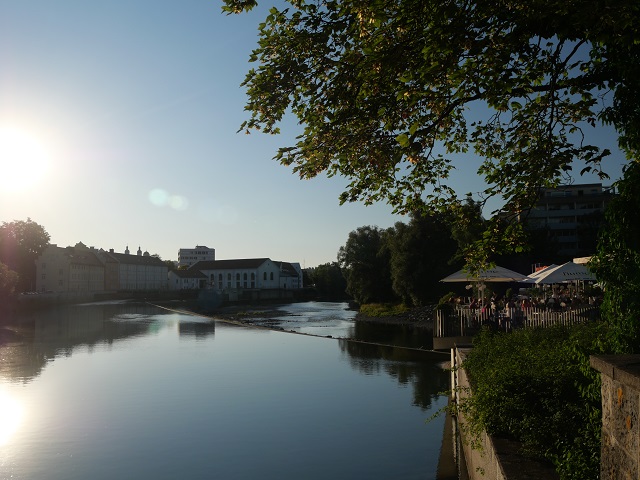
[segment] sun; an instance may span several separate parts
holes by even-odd
[[[18,429],[21,423],[23,415],[23,409],[21,405],[0,389],[0,446],[7,444],[12,436]]]
[[[47,151],[31,134],[19,129],[0,126],[0,186],[2,190],[15,192],[28,189],[38,184],[45,175],[49,167],[50,159]]]

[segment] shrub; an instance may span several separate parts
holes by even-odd
[[[365,316],[374,317],[379,317],[400,315],[408,311],[409,309],[406,305],[402,304],[397,305],[395,304],[386,304],[374,303],[372,304],[365,304],[360,306],[359,312]]]
[[[474,339],[474,346],[463,366],[468,372],[474,394],[461,406],[467,413],[471,424],[470,431],[486,430],[490,434],[521,441],[524,454],[553,463],[563,480],[599,478],[601,416],[600,377],[589,365],[589,354],[609,352],[602,339],[606,337],[603,325],[594,323],[569,327],[557,327],[545,329],[524,329],[508,334],[485,330]]]

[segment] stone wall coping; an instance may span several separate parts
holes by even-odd
[[[614,380],[629,386],[640,391],[640,353],[633,355],[592,355],[590,358],[590,363],[592,367],[601,373],[608,376]]]

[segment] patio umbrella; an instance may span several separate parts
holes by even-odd
[[[527,276],[500,266],[497,266],[492,268],[480,271],[477,275],[473,275],[463,270],[460,270],[440,280],[442,282],[520,282],[526,280]]]
[[[522,281],[525,283],[537,283],[534,281],[544,275],[551,270],[552,270],[558,267],[559,266],[555,264],[551,264],[527,276],[528,277]]]
[[[484,283],[493,282],[521,282],[526,280],[527,276],[500,266],[496,266],[489,269],[479,271],[477,275],[473,275],[463,270],[460,270],[440,280],[442,282],[477,282],[481,289]],[[484,293],[481,297],[481,303],[484,307]]]
[[[572,262],[567,262],[567,263],[530,275],[527,283],[546,284],[561,283],[575,281],[595,281],[596,277],[590,272],[586,266]]]

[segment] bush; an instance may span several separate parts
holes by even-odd
[[[601,417],[600,376],[589,364],[589,354],[607,353],[610,349],[600,340],[606,337],[603,325],[595,323],[570,327],[557,327],[545,329],[526,329],[507,334],[485,330],[474,339],[474,346],[463,366],[468,372],[474,394],[461,406],[470,418],[470,431],[486,430],[490,434],[509,438],[522,442],[524,454],[551,462],[563,479],[597,479],[599,475]]]
[[[397,305],[395,304],[385,304],[376,303],[372,304],[365,304],[360,306],[359,312],[364,315],[370,317],[376,317],[393,316],[400,315],[408,311],[409,309],[406,305],[402,304]]]

